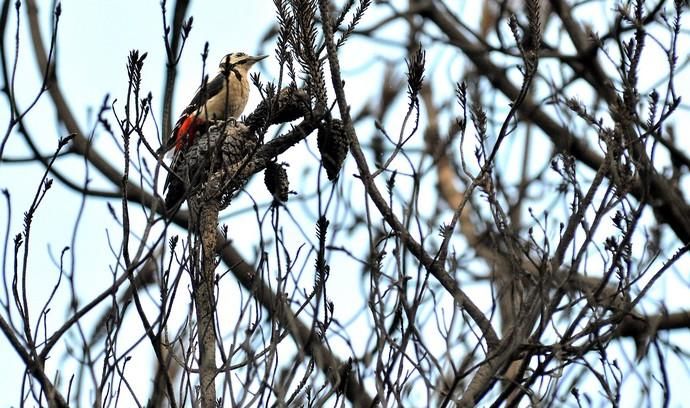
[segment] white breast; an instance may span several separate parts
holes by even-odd
[[[230,79],[223,84],[224,91],[208,99],[200,115],[206,115],[208,119],[223,120],[230,117],[237,118],[242,114],[248,100],[249,87],[245,72],[240,72],[242,80],[238,80],[235,74],[231,72]],[[225,92],[227,86],[229,92]]]

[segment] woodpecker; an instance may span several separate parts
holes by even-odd
[[[177,207],[184,201],[186,192],[192,181],[190,177],[197,169],[189,169],[187,165],[197,164],[202,161],[196,159],[186,160],[185,155],[195,143],[195,139],[207,129],[211,121],[222,121],[239,118],[247,103],[250,88],[248,78],[248,72],[255,63],[264,59],[268,55],[254,56],[239,52],[228,54],[222,58],[219,67],[219,71],[213,79],[204,83],[197,91],[189,105],[185,108],[177,121],[170,137],[166,151],[174,148],[174,155],[170,166],[173,173],[168,174],[165,185],[167,192],[165,199],[166,210],[170,211]]]

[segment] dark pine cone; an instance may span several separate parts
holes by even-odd
[[[288,200],[289,186],[289,182],[286,171],[284,167],[285,163],[269,162],[265,170],[264,177],[264,182],[268,190],[274,197],[282,202],[286,202]]]
[[[317,137],[318,149],[321,155],[322,162],[327,174],[329,180],[333,181],[336,180],[341,169],[348,152],[350,141],[341,120],[337,119],[332,120],[322,124],[319,128]]]

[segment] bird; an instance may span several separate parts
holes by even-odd
[[[197,169],[190,169],[188,165],[199,164],[201,160],[186,160],[185,155],[195,143],[197,138],[207,129],[211,121],[225,121],[239,118],[247,103],[250,89],[248,77],[249,71],[253,65],[267,57],[267,55],[252,56],[242,52],[226,54],[220,61],[219,70],[215,77],[201,85],[188,105],[182,112],[173,129],[165,151],[174,150],[174,154],[164,186],[167,191],[165,198],[165,207],[168,212],[173,211],[178,208],[185,200],[187,191],[190,186],[190,174],[195,174]]]

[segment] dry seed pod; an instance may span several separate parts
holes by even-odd
[[[286,202],[288,200],[289,186],[289,182],[286,171],[284,167],[284,164],[275,162],[269,162],[265,170],[264,177],[264,182],[268,190],[274,197],[282,202]]]
[[[333,181],[337,178],[348,152],[350,142],[342,122],[342,120],[334,119],[323,124],[319,128],[317,138],[318,148],[321,155],[322,162],[327,174],[329,180]]]
[[[305,90],[289,87],[281,90],[277,96],[277,101],[274,99],[262,101],[256,108],[245,120],[245,124],[254,130],[258,129],[265,125],[284,123],[298,119],[306,115],[309,109],[309,97]],[[269,109],[271,110],[270,124],[268,122]]]

